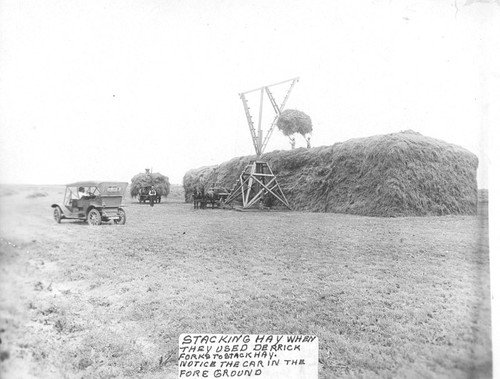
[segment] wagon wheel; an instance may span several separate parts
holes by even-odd
[[[91,209],[88,214],[87,221],[89,225],[93,226],[97,226],[101,224],[101,215],[99,211],[95,209]]]
[[[126,220],[126,215],[124,210],[120,208],[119,208],[117,213],[119,217],[119,218],[114,220],[115,224],[117,224],[121,225],[125,224]]]
[[[54,220],[58,223],[60,223],[62,218],[61,209],[59,207],[55,207],[54,210],[53,214]]]

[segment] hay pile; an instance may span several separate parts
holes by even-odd
[[[134,176],[131,180],[130,193],[131,197],[135,198],[139,193],[140,188],[148,187],[154,185],[157,193],[159,195],[166,198],[170,192],[170,187],[169,178],[159,173],[141,173]]]
[[[183,184],[185,201],[188,202],[192,200],[192,196],[195,192],[199,192],[203,189],[205,192],[209,188],[210,184],[215,182],[217,175],[214,173],[218,166],[205,166],[200,168],[187,171],[183,178]]]
[[[304,211],[344,213],[360,215],[389,217],[461,214],[475,214],[477,209],[477,187],[476,174],[478,160],[476,156],[463,148],[410,131],[405,132],[355,139],[333,145],[308,149],[302,148],[285,151],[276,151],[264,154],[261,159],[269,163],[293,209]],[[187,201],[195,186],[211,181],[217,181],[231,188],[247,164],[256,157],[248,156],[233,159],[220,165],[191,170],[184,176],[184,187]]]
[[[279,130],[286,136],[290,136],[296,133],[300,134],[304,136],[307,134],[312,132],[312,122],[310,116],[301,111],[297,110],[287,109],[282,112],[279,117],[276,124]]]

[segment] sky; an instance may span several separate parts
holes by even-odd
[[[331,145],[354,138],[411,130],[464,147],[479,156],[478,187],[488,188],[488,168],[491,164],[493,130],[500,120],[496,99],[500,85],[500,0],[478,0],[362,1],[340,0],[244,0],[103,0],[0,0],[0,183],[63,184],[80,180],[128,180],[148,167],[169,177],[171,182],[180,184],[187,170],[221,163],[234,157],[254,154],[253,146],[239,93],[300,76],[285,108],[298,109],[309,115],[313,122],[312,146]],[[290,148],[289,140],[276,129],[265,151]],[[257,120],[258,99],[249,98],[253,120]],[[272,114],[265,110],[262,121],[265,131],[272,122]],[[287,85],[274,88],[278,103],[284,95]],[[305,146],[305,141],[297,138],[297,146]]]

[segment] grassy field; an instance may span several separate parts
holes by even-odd
[[[5,378],[176,378],[178,337],[182,333],[306,334],[319,336],[319,378],[489,378],[492,373],[487,209],[483,206],[477,216],[455,216],[420,218],[373,218],[321,213],[275,212],[239,212],[227,210],[196,210],[184,203],[178,189],[174,189],[167,202],[151,207],[126,199],[127,224],[90,227],[80,222],[54,223],[50,203],[61,200],[63,188],[55,186],[13,188],[4,186],[0,190],[1,375]]]

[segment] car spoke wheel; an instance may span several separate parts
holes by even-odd
[[[89,211],[87,219],[88,224],[93,226],[97,226],[101,224],[101,215],[99,211],[95,209],[93,209]]]
[[[117,213],[119,217],[118,219],[114,220],[115,224],[117,224],[121,225],[125,224],[126,220],[126,215],[124,210],[119,208]]]
[[[55,221],[58,223],[60,223],[62,218],[61,209],[59,207],[55,207],[54,210],[53,216]]]

